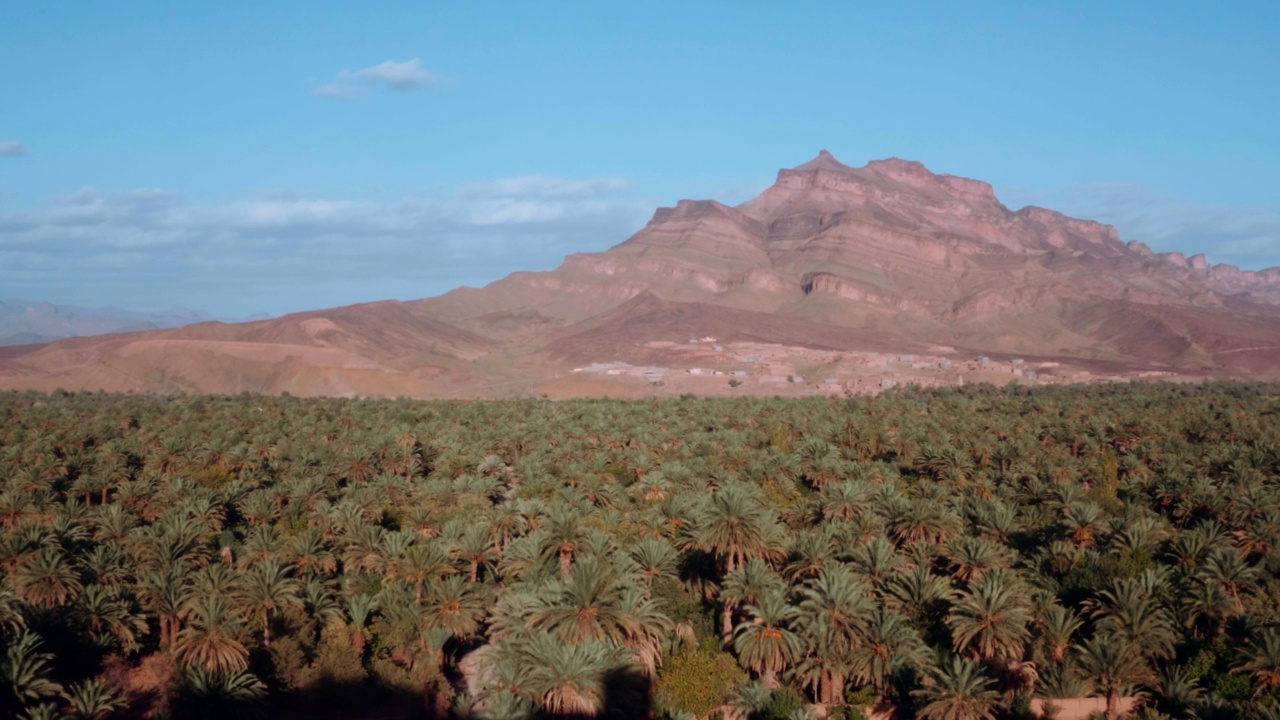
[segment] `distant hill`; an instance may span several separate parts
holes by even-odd
[[[0,345],[17,345],[45,343],[67,338],[149,330],[167,329],[216,319],[206,312],[181,309],[159,313],[134,312],[113,308],[88,308],[22,300],[9,299],[0,301]]]
[[[808,163],[779,172],[776,183],[754,199],[733,207],[713,201],[680,201],[675,208],[659,208],[645,229],[605,252],[572,255],[552,272],[518,272],[482,288],[461,288],[438,297],[403,303],[391,301],[309,312],[251,324],[210,323],[178,329],[61,341],[43,348],[0,353],[0,387],[227,393],[245,391],[322,395],[449,397],[525,395],[788,394],[871,392],[901,384],[944,385],[978,382],[1034,384],[1153,377],[1191,380],[1210,377],[1280,378],[1280,268],[1253,272],[1122,241],[1113,227],[1033,206],[1011,211],[985,182],[929,172],[921,163],[892,159],[849,168],[824,151]],[[13,330],[53,334],[44,326]]]

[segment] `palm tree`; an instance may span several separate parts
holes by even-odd
[[[512,661],[521,666],[520,688],[524,693],[535,699],[542,708],[551,714],[569,716],[595,716],[602,710],[605,697],[604,679],[611,671],[624,665],[627,660],[627,652],[605,641],[587,640],[577,644],[567,644],[551,634],[536,633],[513,650]]]
[[[1,675],[11,694],[22,705],[33,704],[45,698],[57,696],[63,690],[62,686],[51,678],[53,654],[41,651],[42,640],[39,635],[29,631],[23,631],[6,650]]]
[[[448,549],[438,541],[410,545],[400,556],[392,559],[388,578],[402,580],[411,584],[414,589],[415,604],[421,604],[424,588],[427,583],[456,571],[449,559]],[[388,534],[389,539],[396,534]]]
[[[362,658],[368,637],[367,629],[371,623],[373,614],[378,610],[378,604],[372,596],[364,594],[351,594],[346,597],[345,609],[350,621],[351,640],[356,656]]]
[[[1003,572],[991,572],[974,588],[961,594],[946,621],[952,630],[954,649],[986,661],[997,659],[1006,660],[1019,659],[1030,636],[1029,623],[1031,619],[1031,610],[1025,599],[1025,592],[1014,577]]]
[[[751,558],[736,570],[728,574],[722,584],[719,595],[722,606],[722,640],[727,647],[733,639],[735,609],[745,605],[758,604],[763,596],[771,592],[782,592],[786,587],[785,582],[761,559]]]
[[[712,497],[704,518],[698,523],[692,542],[694,547],[713,554],[724,563],[726,574],[734,572],[748,559],[773,557],[775,550],[775,539],[778,529],[772,513],[747,486],[735,483],[722,486]]]
[[[143,608],[157,617],[160,631],[159,637],[161,649],[168,649],[172,644],[180,629],[187,593],[187,575],[180,566],[172,566],[167,568],[145,573],[139,577],[138,594]]]
[[[911,573],[894,576],[887,585],[885,595],[894,608],[902,612],[912,619],[924,632],[926,622],[939,616],[947,603],[955,597],[956,592],[949,578],[934,575],[927,564],[921,563],[916,565]]]
[[[882,699],[887,693],[890,679],[903,669],[910,667],[920,669],[927,668],[932,662],[932,654],[917,631],[913,628],[906,617],[881,605],[875,609],[864,625],[858,643],[853,652],[854,678],[860,682],[874,687]]]
[[[1221,584],[1193,581],[1182,595],[1181,607],[1186,625],[1194,637],[1215,640],[1221,636],[1229,619],[1239,616],[1244,610],[1239,598],[1230,598]]]
[[[948,663],[932,672],[924,687],[911,692],[925,703],[918,711],[917,716],[926,720],[995,720],[994,708],[999,696],[993,688],[993,683],[978,664],[969,660],[953,656]]]
[[[276,558],[268,558],[255,565],[251,566],[241,579],[238,598],[246,607],[260,615],[263,641],[264,647],[269,648],[271,639],[271,620],[273,612],[289,607],[301,606],[301,600],[299,596],[300,584],[290,576],[289,568]]]
[[[625,646],[631,650],[635,663],[646,677],[652,678],[656,677],[658,666],[662,664],[663,642],[675,632],[675,625],[663,610],[658,602],[648,596],[642,588],[633,583],[628,583],[623,590],[622,611],[630,620],[626,628]]]
[[[1202,700],[1204,694],[1197,679],[1185,667],[1167,666],[1160,671],[1157,682],[1159,701],[1158,706],[1161,711],[1172,717],[1187,717],[1190,709]]]
[[[650,585],[656,580],[662,578],[674,578],[678,570],[680,558],[680,554],[669,541],[659,538],[645,538],[638,541],[629,551],[629,555],[638,567],[642,578]]]
[[[921,541],[934,544],[941,544],[958,531],[960,525],[959,518],[947,508],[932,502],[917,499],[908,501],[890,518],[890,534],[901,547]]]
[[[52,608],[64,605],[77,598],[83,589],[81,581],[61,550],[56,547],[44,547],[28,562],[23,564],[15,575],[14,582],[16,592],[27,602],[38,607]]]
[[[1055,603],[1047,608],[1038,624],[1037,643],[1038,653],[1035,657],[1040,664],[1061,665],[1065,659],[1075,634],[1083,624],[1083,620],[1072,610]]]
[[[561,573],[567,576],[579,543],[583,541],[585,534],[581,526],[581,519],[574,510],[566,505],[556,504],[551,507],[545,519],[544,532],[544,552],[558,556]]]
[[[26,619],[22,612],[21,602],[17,595],[12,592],[6,584],[0,583],[0,632],[7,630],[16,632],[25,629],[27,625]]]
[[[252,673],[237,671],[222,673],[212,672],[199,665],[188,669],[184,676],[181,695],[184,701],[184,716],[208,718],[220,718],[253,715],[246,707],[266,696],[266,686]]]
[[[477,586],[461,576],[456,575],[431,585],[423,607],[423,619],[425,628],[446,630],[455,637],[468,638],[475,635],[480,629],[480,623],[485,614],[483,597],[477,590]]]
[[[834,557],[836,549],[836,543],[830,527],[824,525],[814,529],[802,532],[796,535],[791,549],[791,557],[785,569],[786,576],[792,582],[816,576]]]
[[[1166,660],[1174,656],[1176,637],[1169,613],[1135,580],[1120,580],[1115,583],[1112,589],[1101,592],[1092,615],[1097,621],[1098,632],[1119,637],[1128,646],[1136,648],[1149,658]]]
[[[799,670],[808,677],[808,684],[813,687],[819,702],[831,704],[842,700],[848,676],[853,670],[853,651],[864,631],[872,606],[866,589],[843,566],[836,565],[824,569],[800,589],[799,615],[796,622],[808,647],[806,659]]]
[[[109,687],[100,679],[92,678],[73,685],[62,694],[64,698],[75,712],[76,716],[88,720],[100,720],[125,707],[126,703],[121,699],[116,691]]]
[[[291,540],[287,556],[293,564],[301,573],[303,577],[308,577],[334,573],[337,568],[337,560],[329,548],[320,529],[315,527],[311,527],[304,530]]]
[[[248,666],[248,651],[238,638],[242,625],[237,614],[232,611],[221,596],[209,595],[197,598],[187,608],[187,626],[177,633],[173,647],[180,662],[187,667],[197,667],[219,676],[243,672]]]
[[[1258,577],[1258,569],[1249,565],[1238,552],[1223,550],[1215,550],[1210,552],[1201,566],[1197,568],[1196,576],[1200,581],[1221,586],[1229,598],[1236,598],[1244,588],[1254,584]]]
[[[478,583],[481,567],[491,571],[491,564],[498,558],[498,554],[491,542],[488,529],[478,525],[468,528],[457,540],[452,548],[452,553],[455,558],[469,565],[471,583]]]
[[[824,486],[820,494],[822,516],[828,520],[847,523],[861,517],[868,510],[868,500],[871,490],[868,484],[860,482],[846,481]]]
[[[757,604],[747,606],[746,610],[751,619],[736,626],[733,646],[740,661],[747,669],[757,672],[765,686],[772,689],[778,687],[777,674],[799,657],[803,647],[801,640],[788,626],[799,617],[799,611],[787,603],[782,591],[773,590],[763,595]]]
[[[539,594],[536,606],[530,615],[530,627],[556,635],[565,642],[575,644],[589,640],[610,641],[622,645],[631,630],[634,620],[623,608],[623,594],[620,581],[594,557],[588,557],[575,564],[567,577],[555,580]]]
[[[75,605],[74,613],[87,628],[96,641],[103,643],[113,638],[126,653],[133,653],[139,649],[137,637],[148,632],[144,618],[135,613],[131,604],[116,593],[97,585],[88,585]]]
[[[962,536],[952,540],[948,545],[946,553],[952,567],[952,577],[968,587],[982,579],[986,572],[994,568],[1009,568],[1008,548],[991,541],[971,536]]]
[[[1082,677],[1090,681],[1106,698],[1106,720],[1116,720],[1119,714],[1119,698],[1131,685],[1154,682],[1156,678],[1142,653],[1132,647],[1122,638],[1098,634],[1088,642],[1076,646],[1078,661],[1078,671]]]
[[[1265,690],[1280,688],[1280,631],[1269,629],[1264,632],[1256,643],[1240,648],[1238,661],[1231,672],[1249,673],[1258,684]]]

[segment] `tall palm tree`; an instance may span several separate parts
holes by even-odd
[[[605,678],[612,671],[625,665],[628,659],[626,651],[604,641],[588,640],[575,644],[567,644],[551,634],[535,633],[515,649],[511,661],[522,666],[520,689],[535,700],[542,708],[553,715],[574,716],[595,716],[602,710],[606,697]]]
[[[643,538],[631,547],[628,554],[638,567],[642,578],[649,584],[660,578],[674,578],[679,568],[680,554],[670,542],[661,538]]]
[[[692,542],[694,547],[711,553],[724,563],[726,574],[732,573],[750,558],[771,558],[776,552],[776,539],[779,530],[773,514],[747,486],[735,483],[724,485],[713,495],[703,518],[698,522]]]
[[[874,589],[881,590],[890,578],[896,576],[899,567],[903,562],[892,543],[885,537],[874,537],[854,550],[850,562],[853,568],[870,581]]]
[[[543,539],[544,543],[544,552],[558,557],[561,573],[567,576],[579,544],[584,540],[585,536],[580,517],[574,509],[562,504],[551,505],[545,520]]]
[[[143,608],[157,617],[160,632],[159,637],[161,649],[170,648],[181,627],[188,589],[187,573],[179,565],[143,573],[139,578],[138,595]]]
[[[1025,598],[1025,591],[1012,575],[1002,572],[991,572],[976,586],[960,595],[945,622],[952,629],[954,650],[988,661],[994,659],[1011,660],[1020,658],[1030,634],[1031,609]]]
[[[16,632],[27,628],[27,623],[23,610],[24,604],[17,594],[10,588],[9,584],[0,579],[0,632],[7,630]]]
[[[459,574],[431,584],[423,609],[423,620],[425,628],[447,630],[453,637],[466,638],[474,636],[479,631],[481,622],[485,615],[484,598],[475,585]]]
[[[1097,630],[1102,633],[1116,636],[1151,659],[1166,660],[1174,656],[1176,637],[1170,615],[1137,580],[1118,580],[1111,589],[1101,592],[1092,614],[1097,622]]]
[[[490,540],[489,530],[483,526],[478,525],[468,528],[453,544],[451,550],[454,557],[465,564],[469,569],[470,583],[478,582],[481,568],[491,571],[492,563],[497,560],[498,554]]]
[[[766,563],[757,558],[751,558],[735,570],[727,575],[721,586],[719,596],[722,606],[722,639],[726,646],[731,643],[735,625],[733,621],[735,612],[740,607],[759,603],[764,595],[774,592],[782,593],[786,588],[786,583]]]
[[[378,610],[378,605],[373,596],[359,593],[345,596],[345,609],[350,621],[349,625],[352,645],[358,658],[362,658],[368,638],[368,627],[372,623],[373,615]]]
[[[449,558],[449,552],[444,543],[437,541],[409,545],[401,554],[390,561],[389,579],[398,579],[409,583],[413,586],[415,604],[421,604],[424,590],[427,583],[454,572],[455,569]],[[389,534],[389,538],[396,535]]]
[[[867,589],[842,565],[825,568],[814,578],[804,583],[800,590],[799,614],[796,623],[808,649],[805,662],[800,669],[804,672],[819,701],[828,704],[842,700],[848,676],[853,672],[853,651],[863,634],[872,608]]]
[[[29,631],[23,631],[6,649],[0,678],[8,688],[10,697],[15,697],[20,705],[33,704],[45,698],[57,696],[63,689],[61,685],[52,679],[52,668],[53,654],[41,650],[42,640],[39,635]],[[6,702],[7,698],[0,699],[0,703]]]
[[[803,649],[803,642],[789,627],[799,616],[799,611],[788,604],[783,593],[775,590],[767,593],[755,604],[747,606],[746,611],[751,619],[736,626],[733,646],[740,661],[747,669],[757,672],[765,686],[772,689],[778,687],[777,674],[798,658]]]
[[[185,666],[201,668],[210,673],[224,675],[242,672],[247,669],[249,651],[238,638],[242,625],[240,618],[219,595],[197,597],[187,608],[187,625],[177,633],[173,647],[179,661]]]
[[[1044,610],[1043,615],[1038,622],[1038,630],[1036,642],[1037,654],[1035,655],[1036,661],[1044,665],[1062,665],[1071,646],[1075,633],[1083,626],[1083,620],[1072,610],[1055,603]]]
[[[100,720],[124,708],[126,704],[120,697],[117,692],[108,686],[101,679],[93,678],[72,685],[64,691],[63,696],[78,717],[87,720]]]
[[[56,547],[45,547],[35,554],[33,558],[20,566],[14,578],[15,591],[29,604],[44,608],[52,608],[64,605],[77,598],[83,589],[81,581],[71,564],[66,559],[62,551]]]
[[[1231,672],[1249,673],[1262,688],[1269,690],[1280,688],[1280,631],[1269,629],[1262,633],[1257,642],[1240,648],[1237,662]]]
[[[917,712],[917,716],[926,720],[994,720],[994,711],[999,695],[993,688],[993,681],[985,675],[981,666],[972,661],[954,656],[950,661],[933,671],[923,687],[911,692],[925,703]]]
[[[136,652],[140,647],[136,637],[147,633],[147,626],[143,617],[135,613],[131,603],[114,592],[99,585],[88,585],[75,605],[73,611],[75,615],[89,630],[91,636],[102,645],[113,639],[126,654]]]
[[[270,648],[271,638],[271,619],[274,612],[290,607],[297,607],[301,605],[300,591],[301,587],[298,581],[291,577],[290,568],[277,558],[269,558],[249,567],[242,576],[237,595],[239,600],[248,609],[260,615],[263,646]]]
[[[887,693],[890,680],[898,673],[906,668],[927,669],[933,662],[932,652],[906,617],[881,605],[877,607],[863,626],[861,637],[853,652],[854,678],[860,682],[872,686],[882,699]]]
[[[634,627],[635,619],[625,611],[622,584],[614,574],[595,557],[587,557],[574,564],[566,577],[552,581],[538,596],[537,603],[530,616],[530,627],[548,632],[568,643],[575,644],[588,640],[609,641],[619,645],[624,643]]]
[[[309,577],[334,573],[337,568],[337,559],[330,549],[320,528],[310,526],[289,541],[289,550],[286,556],[304,577]]]
[[[918,563],[910,574],[900,574],[892,578],[886,588],[886,598],[894,608],[909,616],[924,632],[926,623],[932,618],[938,617],[945,608],[945,604],[956,596],[956,591],[949,578],[933,574],[926,563]]]
[[[1090,681],[1106,698],[1106,720],[1116,720],[1119,714],[1119,697],[1134,684],[1154,682],[1156,678],[1147,660],[1139,650],[1131,646],[1122,638],[1105,635],[1098,635],[1087,642],[1076,646],[1076,653],[1078,661],[1078,671],[1082,677]]]
[[[658,666],[662,664],[663,647],[666,640],[676,632],[676,627],[659,602],[649,597],[642,588],[633,583],[628,583],[623,589],[622,611],[630,620],[623,643],[632,653],[634,662],[645,676],[651,679],[656,677]]]
[[[969,587],[979,581],[990,569],[1010,567],[1009,551],[1003,545],[981,538],[969,536],[961,536],[948,543],[946,554],[951,566],[952,578]]]

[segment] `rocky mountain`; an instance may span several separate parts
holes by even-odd
[[[213,320],[206,312],[181,309],[159,313],[134,312],[112,308],[87,308],[10,299],[0,301],[0,345],[16,345],[45,343],[64,338],[179,327],[185,325]]]
[[[779,172],[777,182],[754,199],[733,208],[714,201],[686,201],[658,210],[646,228],[607,252],[572,255],[556,271],[513,274],[483,288],[463,288],[422,301],[377,303],[238,325],[205,324],[178,330],[57,343],[39,350],[0,358],[0,385],[10,387],[273,392],[421,396],[635,394],[671,392],[784,392],[871,391],[901,382],[947,384],[968,378],[1035,383],[1139,376],[1194,377],[1280,377],[1280,268],[1253,272],[1123,242],[1112,227],[1033,206],[1010,211],[984,182],[932,173],[919,163],[892,159],[849,168],[824,151],[809,163]],[[821,383],[795,379],[823,373]]]

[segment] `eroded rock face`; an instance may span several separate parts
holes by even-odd
[[[1267,315],[1266,306],[1280,303],[1280,270],[1255,273],[1224,265],[1211,266],[1202,255],[1155,254],[1142,242],[1123,243],[1114,227],[1035,206],[1013,211],[1001,204],[988,183],[933,173],[919,163],[890,158],[857,168],[843,165],[825,150],[808,163],[778,172],[777,181],[754,199],[733,208],[713,201],[681,201],[676,207],[659,209],[649,224],[629,240],[605,253],[575,256],[554,273],[582,273],[582,293],[603,298],[590,290],[592,276],[600,283],[624,281],[664,301],[707,303],[772,312],[851,327],[897,321],[904,339],[948,345],[973,345],[989,335],[1048,354],[1076,351],[1082,355],[1142,360],[1141,343],[1119,342],[1116,336],[1128,321],[1139,336],[1154,327],[1145,310],[1116,314],[1130,320],[1105,323],[1065,308],[1109,304],[1161,309],[1166,316],[1183,312],[1244,313],[1256,319]],[[1200,360],[1214,352],[1199,347],[1201,340],[1220,349],[1246,342],[1237,334],[1226,340],[1207,330],[1212,324],[1162,320],[1159,331],[1182,339],[1163,345],[1185,347]],[[1078,347],[1064,347],[1045,338],[1071,337]],[[569,325],[588,317],[572,311],[563,318]],[[1264,320],[1260,337],[1277,330]],[[1166,362],[1170,351],[1155,353]]]

